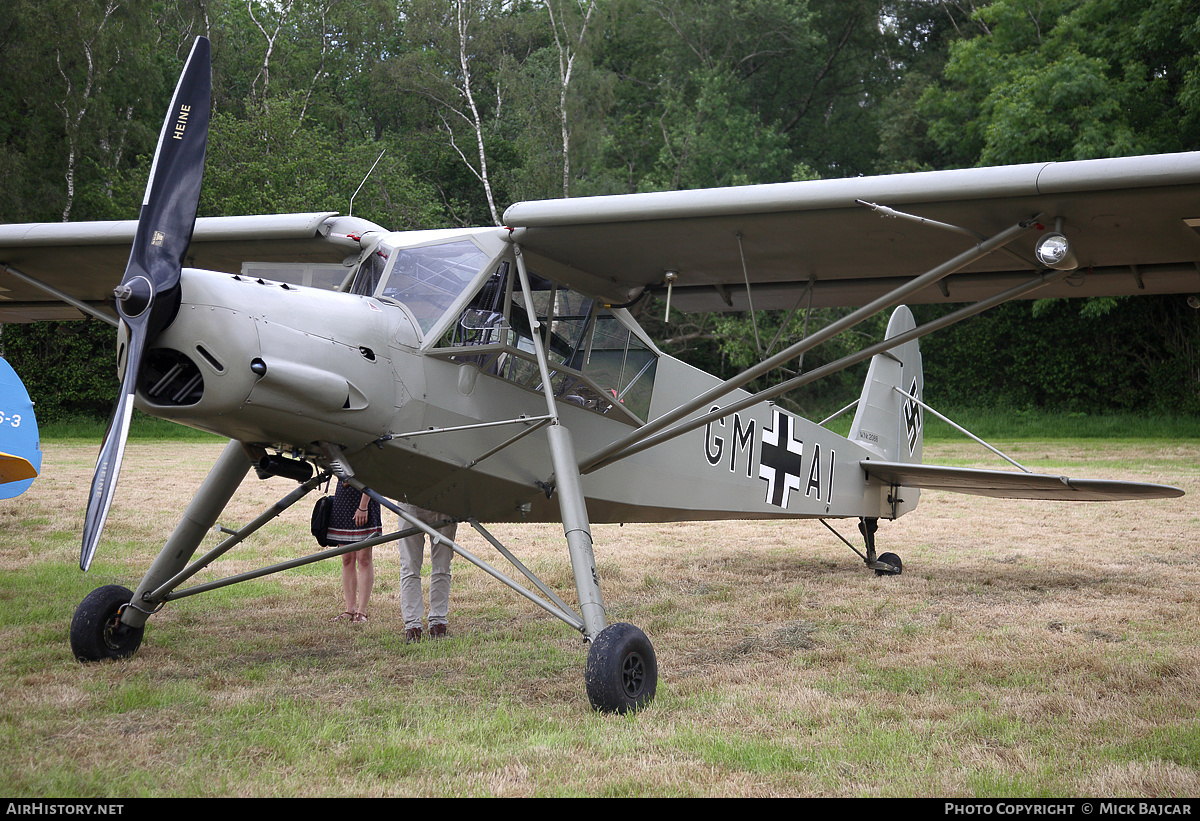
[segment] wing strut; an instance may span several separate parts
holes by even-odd
[[[1070,273],[1066,271],[1048,271],[1021,285],[966,307],[907,332],[890,338],[835,361],[785,381],[775,386],[723,407],[714,409],[697,418],[645,438],[620,452],[583,470],[585,474],[725,417],[781,395],[910,341],[924,336],[1056,281]]]
[[[105,322],[115,327],[119,325],[118,320],[83,301],[75,298],[59,290],[6,264],[0,263],[0,267],[8,274],[51,295],[55,298],[70,305],[85,314]]]
[[[711,421],[708,416],[674,429],[660,438],[653,435],[691,414],[710,406],[715,401],[744,386],[761,375],[886,309],[902,303],[907,296],[937,282],[969,264],[1003,247],[1034,226],[1039,214],[1010,227],[942,264],[894,289],[889,293],[716,386],[591,455],[580,463],[580,472],[585,474]],[[976,313],[1055,280],[1062,271],[1039,276],[1023,285],[977,304]],[[789,390],[815,378],[830,372],[827,366],[785,383]],[[957,321],[972,314],[960,311],[938,321],[941,328],[951,316]],[[887,341],[887,349],[905,341],[907,337],[896,337]],[[764,392],[743,402],[757,404],[767,398]],[[836,370],[862,360],[847,361]],[[731,407],[720,410],[722,415],[732,411]],[[925,333],[935,329],[929,326]]]
[[[957,430],[1019,469],[1025,473],[1034,473],[1030,469],[1021,464],[971,432],[939,412],[908,392],[897,387],[893,387],[894,390],[913,402],[921,406],[925,411],[934,415]]]
[[[763,352],[759,335],[755,310],[753,304],[752,293],[746,261],[741,232],[739,231],[736,235],[743,274],[746,287],[747,302],[749,307],[749,311],[755,336],[756,352],[761,356]]]

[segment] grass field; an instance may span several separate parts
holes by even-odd
[[[330,624],[341,607],[338,565],[334,560],[170,604],[149,622],[141,650],[129,660],[82,665],[72,659],[66,637],[73,608],[91,589],[110,582],[134,586],[222,446],[208,441],[132,442],[102,551],[87,575],[77,569],[82,507],[97,449],[95,441],[46,441],[44,472],[27,494],[0,504],[0,705],[0,794],[32,797],[450,795],[513,796],[1099,796],[1184,797],[1200,795],[1200,645],[1200,440],[1001,441],[1004,451],[1036,471],[1173,483],[1189,494],[1171,501],[1074,505],[1004,501],[926,492],[916,513],[880,526],[879,547],[902,555],[906,573],[881,580],[819,523],[713,523],[593,528],[608,619],[640,625],[654,642],[661,672],[657,700],[632,717],[599,716],[589,709],[582,678],[586,648],[579,636],[463,561],[455,561],[451,638],[406,646],[399,611],[399,562],[392,547],[376,548],[377,581],[367,625]],[[575,597],[560,527],[497,526],[494,531],[570,602]],[[223,576],[312,550],[304,506],[280,519],[219,566]],[[250,477],[222,523],[241,524],[291,488],[285,480]],[[973,444],[927,442],[926,462],[1003,467]],[[473,530],[459,529],[465,547],[498,564],[499,558]],[[853,521],[838,529],[858,544]]]

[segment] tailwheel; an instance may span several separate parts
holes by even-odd
[[[70,626],[70,644],[75,657],[81,661],[96,661],[107,658],[121,658],[134,654],[140,645],[145,627],[132,628],[122,623],[120,617],[122,610],[133,598],[133,592],[120,585],[108,585],[96,589],[86,596],[76,609]]]
[[[592,707],[597,711],[623,713],[642,709],[654,699],[657,683],[657,664],[653,647],[644,633],[632,624],[618,623],[609,626],[599,633],[589,649],[585,674],[586,687]]]
[[[874,566],[876,575],[879,576],[897,576],[902,574],[903,566],[900,557],[894,553],[889,552],[878,556],[877,560]]]
[[[901,575],[903,569],[901,559],[897,554],[889,552],[880,555],[876,555],[875,537],[878,527],[878,518],[860,518],[859,529],[863,536],[866,548],[866,554],[863,558],[867,567],[874,570],[877,576],[896,576]]]

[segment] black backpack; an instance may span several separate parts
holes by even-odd
[[[328,547],[336,544],[328,540],[328,533],[333,504],[333,498],[329,496],[322,496],[317,501],[312,512],[310,529],[318,544],[323,547]]]

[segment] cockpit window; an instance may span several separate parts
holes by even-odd
[[[464,240],[443,244],[413,248],[381,249],[364,262],[354,284],[353,292],[390,298],[404,304],[418,323],[423,333],[428,333],[488,261],[488,256],[470,241]],[[374,270],[378,258],[385,254],[386,274],[381,277]]]
[[[533,333],[537,334],[548,360],[554,393],[559,399],[602,414],[621,416],[629,421],[643,421],[648,414],[658,355],[612,313],[588,297],[531,274],[530,280],[534,317],[530,316],[519,284],[509,281],[511,266],[502,262],[438,344],[455,361],[475,363],[486,373],[538,391],[542,390],[540,371],[534,354]]]
[[[352,293],[362,295],[374,295],[389,258],[388,249],[381,244],[376,247],[361,264],[351,289]]]

